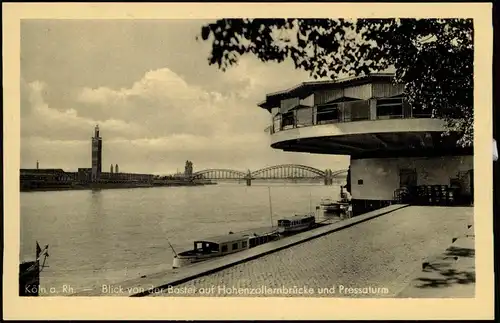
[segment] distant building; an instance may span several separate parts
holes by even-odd
[[[92,178],[92,168],[78,168],[77,175],[78,173],[77,177],[78,181],[83,183],[90,182]]]
[[[53,187],[63,187],[70,186],[77,178],[77,173],[66,172],[61,169],[20,169],[20,189],[23,190],[40,188],[44,187],[48,188]]]
[[[187,160],[185,164],[185,171],[184,173],[185,177],[191,177],[193,173],[193,163],[191,161]]]
[[[119,173],[119,167],[117,163],[115,166],[115,173]]]
[[[111,164],[110,168],[110,172],[112,175],[113,171],[113,164]]]
[[[92,137],[92,178],[91,176],[92,181],[98,181],[100,178],[101,173],[102,169],[102,139],[100,136],[99,131],[99,127],[100,126],[96,125],[94,135],[94,137]]]
[[[152,182],[155,176],[156,175],[150,174],[127,173],[118,173],[105,172],[101,173],[101,181],[110,182],[108,183],[115,182],[139,182],[148,183]]]

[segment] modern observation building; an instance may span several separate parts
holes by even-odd
[[[429,186],[457,187],[456,192],[465,203],[471,203],[473,198],[473,148],[460,148],[457,144],[457,134],[442,135],[445,130],[443,119],[432,118],[431,112],[408,104],[403,95],[404,86],[392,83],[394,74],[372,74],[367,76],[334,81],[305,82],[286,90],[268,94],[265,100],[257,105],[271,112],[272,117],[271,134],[271,147],[285,151],[319,154],[350,155],[350,189],[355,215],[385,206],[393,202],[403,187],[415,195],[418,187]]]

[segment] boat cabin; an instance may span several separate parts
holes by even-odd
[[[219,236],[203,240],[195,241],[194,244],[194,249],[197,254],[209,254],[218,253],[222,255],[228,254],[250,248],[275,240],[277,237],[276,229],[261,228],[263,229],[257,229],[236,233],[231,233],[227,235]]]
[[[278,227],[284,227],[284,228],[297,226],[301,226],[310,225],[314,223],[315,223],[315,219],[314,215],[296,215],[296,216],[288,218],[286,218],[278,220]]]
[[[194,244],[194,249],[196,253],[207,254],[215,253],[219,252],[219,245],[216,243],[209,241],[195,241]]]
[[[244,236],[240,234],[230,234],[227,235],[216,237],[201,241],[194,241],[194,248],[196,253],[207,254],[217,253],[222,255],[231,253],[243,250],[248,248],[248,236]]]

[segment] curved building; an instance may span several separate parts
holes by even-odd
[[[463,201],[471,202],[473,194],[473,149],[456,146],[457,134],[443,135],[445,129],[443,120],[432,118],[432,111],[409,105],[403,95],[404,86],[393,84],[393,74],[372,74],[367,76],[334,81],[305,82],[286,90],[268,94],[265,101],[258,103],[260,107],[269,111],[272,115],[271,136],[271,147],[285,151],[321,154],[350,155],[351,187],[354,214],[358,214],[384,206],[393,202],[398,191],[404,187],[412,192],[423,186],[456,186],[459,194]]]

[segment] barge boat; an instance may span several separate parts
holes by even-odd
[[[235,233],[230,232],[230,233],[226,235],[218,236],[201,240],[194,241],[194,248],[191,250],[185,251],[175,255],[173,261],[173,268],[180,268],[192,264],[219,257],[238,252],[261,245],[268,242],[279,239],[279,235],[276,227],[266,227]]]

